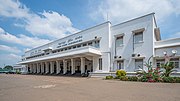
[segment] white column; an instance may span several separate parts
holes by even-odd
[[[58,61],[56,61],[56,74],[59,74],[60,72],[60,62]]]
[[[47,73],[45,74],[49,73],[49,66],[48,62],[45,62],[46,68],[45,72],[46,71],[45,73]]]
[[[33,64],[33,73],[36,73],[36,64]]]
[[[30,63],[30,73],[33,73],[32,63],[31,65]]]
[[[51,68],[50,73],[53,74],[54,72],[54,64],[52,60],[50,63],[50,70]]]
[[[93,57],[93,72],[97,70],[99,70],[99,57]]]
[[[44,72],[44,64],[45,63],[41,62],[41,74],[45,73]]]
[[[67,61],[63,60],[63,74],[66,74],[67,72]]]
[[[81,57],[81,74],[85,73],[85,58]]]
[[[74,59],[71,59],[71,74],[74,74],[75,72],[75,66]]]
[[[36,66],[37,70],[36,72],[38,75],[39,71],[39,65],[40,64],[36,63]]]

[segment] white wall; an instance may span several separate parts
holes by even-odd
[[[117,25],[111,27],[112,39],[113,40],[112,45],[112,60],[116,54],[116,56],[121,56],[124,61],[124,66],[125,70],[129,72],[133,72],[135,69],[134,59],[132,59],[132,55],[133,53],[137,54],[141,54],[142,57],[146,57],[144,59],[144,61],[147,61],[148,58],[153,55],[154,49],[153,49],[154,33],[153,18],[153,14],[146,16],[124,23]],[[133,50],[133,32],[131,32],[139,29],[143,29],[141,28],[145,28],[143,35],[143,43],[135,44],[134,47],[134,53]],[[115,54],[115,37],[114,36],[119,34],[124,34],[123,40],[123,44],[124,44],[122,47],[118,47]],[[114,59],[114,68],[116,68],[117,65]]]
[[[27,57],[31,56],[32,52],[39,54],[44,52],[43,51],[43,50],[49,48],[47,47],[52,47],[52,50],[60,49],[66,47],[81,43],[90,41],[95,39],[95,37],[100,38],[100,46],[99,50],[101,51],[102,55],[101,57],[103,57],[102,64],[103,62],[103,71],[109,71],[110,65],[110,50],[111,46],[110,39],[111,38],[110,35],[110,26],[111,26],[110,22],[106,22],[102,24],[101,24],[85,30],[79,32],[75,34],[70,35],[66,37],[59,39],[55,41],[39,47],[33,49],[29,51],[25,52],[25,57]],[[82,37],[79,39],[77,39],[82,41],[72,44],[68,45],[71,42],[76,41],[75,39],[78,37]],[[60,45],[59,44],[59,43],[64,43]],[[71,40],[70,42],[67,40]],[[62,53],[57,53],[60,54]],[[65,45],[66,43],[67,45]],[[63,46],[64,45],[66,46]],[[60,46],[62,47],[59,47]]]

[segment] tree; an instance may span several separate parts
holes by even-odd
[[[9,65],[5,66],[3,69],[9,70],[13,70],[13,67]]]

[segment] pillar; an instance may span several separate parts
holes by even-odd
[[[31,70],[33,70],[32,65],[31,63],[30,66],[30,73],[34,72]]]
[[[56,61],[56,74],[59,74],[60,72],[60,62],[58,61]]]
[[[39,71],[39,63],[35,64],[37,65],[37,72],[36,72],[38,75]]]
[[[75,66],[74,59],[71,59],[71,74],[74,74],[75,72]]]
[[[85,73],[85,58],[81,57],[81,74]]]
[[[41,62],[41,74],[45,73],[44,72],[44,64],[45,63]]]
[[[33,72],[35,75],[36,71],[36,64],[33,64]]]
[[[51,68],[50,73],[53,74],[54,72],[54,64],[52,60],[50,63],[50,70]]]
[[[67,72],[67,61],[63,60],[63,74],[66,74]]]
[[[47,69],[45,70],[47,75],[49,72],[49,66],[48,62],[45,62],[46,68]]]
[[[93,57],[93,72],[99,70],[99,57]]]

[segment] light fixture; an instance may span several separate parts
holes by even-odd
[[[166,55],[167,55],[167,51],[164,51],[163,54]]]
[[[172,50],[172,53],[175,55],[177,52],[177,50]]]

